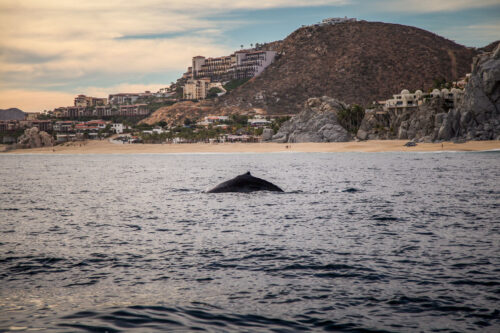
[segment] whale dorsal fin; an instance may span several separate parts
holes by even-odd
[[[244,174],[247,175],[251,175],[250,172],[251,171],[248,171]]]

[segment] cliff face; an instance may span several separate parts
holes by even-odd
[[[473,68],[471,77],[465,89],[465,93],[463,98],[458,104],[455,110],[447,114],[439,131],[438,139],[446,139],[454,137],[463,138],[467,140],[477,140],[500,139],[500,45],[498,45],[494,51],[478,56],[473,63]]]
[[[343,142],[350,141],[353,137],[338,123],[337,114],[339,110],[349,108],[345,104],[332,98],[324,96],[320,98],[311,98],[306,102],[302,111],[291,119],[283,124],[276,135],[272,136],[272,141],[282,143],[315,142]]]
[[[357,134],[359,139],[411,139],[421,141],[461,140],[500,140],[500,44],[495,51],[479,55],[474,61],[472,73],[463,96],[457,103],[454,109],[448,110],[444,107],[444,102],[440,99],[435,99],[415,110],[411,110],[398,114],[391,112],[384,114],[371,113],[366,115]]]
[[[332,96],[347,103],[370,104],[374,101],[388,98],[395,92],[405,88],[411,90],[428,90],[436,78],[443,78],[449,81],[455,80],[469,72],[472,59],[477,52],[421,29],[401,25],[373,22],[352,22],[319,27],[306,27],[299,29],[288,36],[279,47],[277,59],[260,75],[219,100],[217,107],[236,112],[250,111],[258,107],[272,114],[297,114],[306,100],[311,97]]]

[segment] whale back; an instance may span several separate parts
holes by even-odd
[[[212,189],[207,192],[210,193],[238,192],[245,192],[243,193],[258,191],[268,191],[283,192],[283,190],[277,186],[267,181],[253,176],[248,172],[234,178],[224,182],[218,185]]]

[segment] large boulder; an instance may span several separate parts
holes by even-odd
[[[306,101],[303,110],[297,115],[282,125],[277,134],[272,137],[272,141],[276,142],[285,143],[312,142],[344,142],[352,140],[352,136],[338,123],[337,112],[344,108],[348,108],[348,105],[327,96],[319,98],[311,98]]]
[[[54,140],[52,136],[47,133],[43,131],[39,131],[38,127],[33,127],[25,130],[23,135],[18,138],[17,148],[33,148],[46,147],[53,146]]]

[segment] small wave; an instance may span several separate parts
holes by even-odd
[[[171,308],[160,306],[146,306],[136,305],[125,308],[114,308],[98,312],[90,311],[83,311],[62,317],[63,322],[58,324],[59,327],[65,327],[88,332],[120,332],[124,330],[145,331],[205,331],[228,332],[236,331],[255,332],[297,332],[314,330],[345,332],[377,332],[382,333],[390,331],[362,326],[359,322],[351,322],[346,320],[338,321],[322,318],[323,312],[312,311],[284,319],[250,313],[246,314],[230,313],[219,308],[201,303],[193,303],[193,306]],[[290,298],[278,302],[275,304],[286,304],[300,302],[299,298]],[[327,299],[329,295],[322,295],[321,299]],[[324,311],[329,311],[325,307]]]
[[[362,192],[362,190],[352,187],[347,188],[342,190],[340,190],[340,192],[347,193],[351,193]]]
[[[455,280],[457,281],[452,281],[451,284],[458,285],[463,285],[478,286],[482,286],[495,287],[500,285],[500,281],[488,281],[470,280]]]
[[[180,188],[176,189],[171,189],[171,192],[180,193],[191,193],[196,192],[196,190],[185,188]]]
[[[376,221],[398,221],[399,219],[395,217],[391,216],[385,216],[373,215],[371,218]]]

